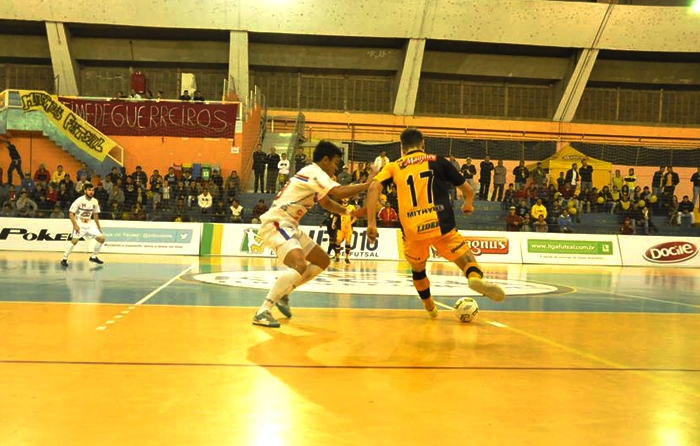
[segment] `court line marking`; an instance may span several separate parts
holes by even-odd
[[[591,371],[596,372],[600,371],[609,372],[657,372],[700,373],[700,369],[637,368],[599,367],[539,367],[517,366],[444,366],[364,365],[323,365],[315,364],[311,365],[275,364],[216,363],[168,362],[150,362],[86,361],[48,360],[0,360],[0,364],[51,365],[139,366],[205,367],[254,368],[316,369],[353,369],[364,370],[368,369],[387,370],[467,370],[542,371],[581,371],[586,372]]]
[[[183,275],[194,267],[194,265],[191,265],[172,278],[167,282],[159,287],[155,290],[134,304],[132,304],[136,306],[141,305],[146,302],[161,291],[178,279]]]
[[[520,335],[565,351],[604,365],[611,369],[631,371],[640,377],[653,381],[672,390],[681,392],[695,397],[700,399],[700,393],[695,392],[682,386],[675,386],[656,376],[650,376],[648,372],[656,371],[652,369],[633,368],[614,362],[579,349],[562,344],[545,337],[534,334],[517,328],[484,318],[482,320],[492,325],[495,323],[502,325],[508,330]],[[448,305],[437,302],[440,306],[450,308]]]
[[[572,314],[576,315],[587,314],[614,314],[637,315],[671,315],[698,316],[698,313],[657,311],[653,312],[645,311],[576,311],[554,310],[498,310],[491,309],[487,310],[483,310],[481,314],[490,313],[529,313],[534,314],[538,313],[547,314]],[[0,300],[0,305],[7,304],[26,304],[49,305],[53,304],[66,305],[98,305],[123,306],[129,303],[95,302],[70,302],[48,301],[6,301]],[[306,310],[331,310],[335,311],[344,310],[377,311],[425,311],[421,308],[371,308],[349,307],[297,307],[295,308]],[[220,308],[224,309],[237,308],[259,308],[259,306],[225,305],[176,304],[149,304],[148,307],[173,307],[194,308],[198,307],[205,308]],[[449,309],[453,308],[447,305],[443,308]]]

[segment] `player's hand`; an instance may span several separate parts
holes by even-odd
[[[474,212],[474,208],[472,203],[468,203],[465,201],[461,209],[464,215],[469,215]]]
[[[378,231],[376,226],[368,226],[366,232],[368,241],[371,243],[377,242],[376,241],[378,237]]]
[[[80,232],[80,228],[77,224],[73,224],[73,228],[76,233],[79,233]]]

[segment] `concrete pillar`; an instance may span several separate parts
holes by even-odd
[[[421,70],[426,43],[426,39],[410,39],[405,51],[405,58],[403,68],[397,73],[397,82],[398,86],[394,108],[394,115],[414,115]]]
[[[599,52],[599,49],[583,49],[567,71],[564,78],[555,89],[555,101],[558,101],[553,118],[554,121],[563,122],[570,122],[572,121],[593,68]]]
[[[79,66],[76,60],[71,56],[70,47],[70,34],[63,23],[59,22],[45,22],[54,75],[58,77],[57,83],[59,88],[56,94],[70,96],[79,96],[79,81],[80,77]]]
[[[248,33],[244,31],[230,31],[230,37],[229,60],[229,93],[234,93],[238,95],[241,101],[244,101],[249,92],[249,78]]]

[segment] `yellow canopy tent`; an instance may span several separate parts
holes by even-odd
[[[582,159],[586,159],[588,164],[593,167],[593,173],[592,178],[593,186],[599,190],[604,186],[610,184],[612,163],[607,162],[589,157],[583,154],[567,144],[567,145],[550,157],[542,161],[542,166],[546,171],[548,168],[548,175],[549,181],[556,185],[557,179],[561,171],[565,173],[570,169],[572,164],[576,163],[580,168]],[[536,167],[536,163],[525,166],[531,171]]]

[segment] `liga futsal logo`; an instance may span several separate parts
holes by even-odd
[[[244,230],[244,235],[241,242],[240,248],[240,252],[245,253],[257,255],[264,254],[265,252],[264,243],[262,239],[258,236],[258,228],[248,228]]]

